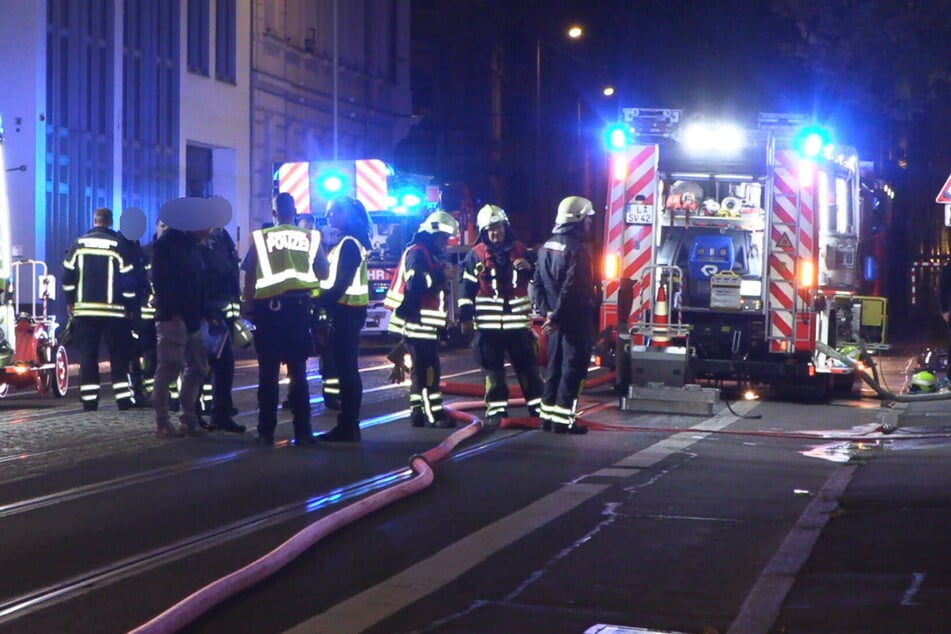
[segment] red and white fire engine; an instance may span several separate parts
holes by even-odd
[[[853,149],[835,144],[829,132],[797,115],[761,114],[755,130],[699,119],[688,121],[680,110],[625,108],[622,122],[608,131],[611,154],[607,210],[604,229],[604,295],[600,318],[602,331],[616,334],[618,388],[650,385],[681,386],[690,383],[727,380],[786,388],[807,388],[813,395],[825,395],[830,387],[852,387],[853,369],[823,355],[819,341],[834,348],[860,341],[871,351],[886,344],[886,299],[859,294],[868,286],[859,251],[862,227],[858,157]]]
[[[440,186],[433,184],[432,177],[398,171],[380,159],[289,162],[275,165],[274,174],[275,194],[279,191],[291,193],[294,197],[299,215],[310,214],[318,227],[323,225],[328,200],[343,195],[355,197],[365,205],[372,222],[371,247],[368,263],[370,300],[366,325],[362,331],[365,336],[386,335],[391,311],[383,307],[383,300],[397,270],[402,252],[428,214],[452,200],[449,211],[455,215],[463,228],[463,235],[451,243],[450,256],[463,257],[472,238],[472,202],[464,186]],[[451,311],[454,307],[455,301],[447,304]]]

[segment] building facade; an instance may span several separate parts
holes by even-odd
[[[412,125],[409,79],[409,0],[12,0],[1,0],[0,13],[0,112],[5,128],[1,146],[10,220],[9,237],[13,257],[46,260],[52,273],[60,275],[62,258],[71,241],[91,227],[93,210],[104,205],[115,211],[140,206],[153,224],[164,201],[179,196],[223,196],[233,204],[234,216],[229,231],[247,246],[247,233],[269,219],[274,164],[285,161],[366,158],[392,160],[394,148]]]

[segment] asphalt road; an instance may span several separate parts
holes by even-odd
[[[897,418],[879,399],[858,395],[817,403],[721,401],[707,417],[620,411],[609,387],[593,388],[582,400],[592,432],[578,438],[516,428],[488,432],[415,429],[408,424],[406,387],[385,384],[387,365],[381,354],[366,353],[364,357],[364,441],[358,445],[257,447],[251,435],[211,434],[196,439],[156,440],[150,411],[119,412],[107,401],[97,413],[82,413],[74,388],[64,400],[41,399],[23,390],[0,402],[0,553],[0,632],[127,632],[145,624],[190,595],[261,558],[272,563],[301,540],[300,552],[259,582],[204,609],[179,629],[189,632],[736,632],[949,632],[951,561],[943,536],[951,518],[950,403],[902,406],[898,431],[881,434],[883,423]],[[245,358],[239,364],[236,397],[240,421],[254,428],[255,365]],[[453,383],[480,383],[467,351],[449,351],[444,359],[444,373]],[[410,469],[411,458],[470,433],[442,460],[432,460],[432,484]],[[333,427],[333,415],[322,408],[316,367],[311,385],[315,431]],[[895,354],[880,364],[894,389],[907,358]],[[278,439],[292,438],[288,413],[283,413]],[[348,513],[362,516],[331,530],[327,524]],[[472,397],[448,396],[460,410],[472,405]],[[395,499],[373,511],[365,508],[380,497]]]

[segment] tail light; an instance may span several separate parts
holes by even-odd
[[[799,283],[801,288],[809,288],[814,287],[816,283],[815,278],[815,266],[813,262],[808,260],[800,260],[799,265]]]
[[[620,256],[616,253],[607,253],[604,257],[604,266],[603,271],[604,275],[604,279],[609,280],[619,279],[620,271]]]

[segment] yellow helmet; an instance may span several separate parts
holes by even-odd
[[[595,214],[592,202],[584,197],[576,196],[571,196],[564,198],[560,203],[556,215],[555,224],[564,224],[575,223]]]
[[[452,236],[459,234],[459,225],[457,220],[450,214],[444,211],[435,211],[428,216],[419,227],[419,231],[433,234],[438,233],[446,233]]]
[[[507,214],[502,208],[495,205],[487,204],[479,210],[477,217],[477,225],[479,232],[485,229],[489,226],[500,222],[508,224]]]

